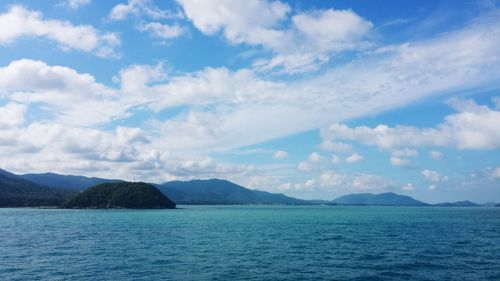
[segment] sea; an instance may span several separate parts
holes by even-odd
[[[500,208],[475,207],[461,208],[428,207],[316,206],[180,206],[174,210],[75,210],[53,209],[0,209],[0,280],[500,280]]]

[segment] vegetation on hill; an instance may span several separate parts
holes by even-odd
[[[480,206],[479,204],[466,200],[465,201],[449,202],[447,202],[435,204],[432,206],[443,207],[475,207]]]
[[[279,194],[249,189],[226,180],[214,179],[208,180],[174,181],[157,185],[158,189],[178,204],[287,204],[296,205],[313,204],[307,201],[289,197],[283,194]]]
[[[114,180],[92,177],[79,176],[69,175],[61,175],[53,173],[43,173],[39,174],[26,174],[19,176],[25,179],[38,184],[54,188],[59,188],[70,189],[80,191],[88,188],[102,183],[113,182],[120,182],[120,180]]]
[[[58,206],[76,194],[74,191],[54,188],[52,188],[34,183],[24,179],[19,176],[0,169],[0,207],[29,207],[52,206]]]
[[[89,188],[67,202],[63,207],[72,208],[119,208],[146,209],[175,208],[176,204],[173,202],[152,185],[144,183],[118,182],[120,183],[105,183]]]
[[[409,196],[401,195],[390,192],[386,193],[376,194],[367,193],[351,194],[340,197],[332,201],[333,204],[342,205],[373,205],[396,206],[425,206],[429,205],[420,201],[416,200]]]

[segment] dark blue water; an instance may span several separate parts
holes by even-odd
[[[331,207],[323,206],[308,207],[266,206],[198,206],[175,210],[54,210],[32,209],[0,209],[0,280],[500,280],[500,208]]]

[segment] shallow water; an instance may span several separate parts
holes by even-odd
[[[39,209],[0,209],[0,280],[6,280],[500,280],[500,208],[371,207],[307,206],[183,206],[176,210],[61,210]]]

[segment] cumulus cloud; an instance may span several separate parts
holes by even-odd
[[[338,152],[350,152],[352,149],[352,145],[346,143],[338,142],[334,142],[329,140],[325,140],[320,144],[320,148],[327,151]]]
[[[30,123],[27,127],[21,128],[12,127],[8,128],[3,128],[0,137],[0,166],[15,171],[45,172],[49,171],[63,173],[85,174],[113,178],[117,177],[130,180],[135,177],[140,180],[154,181],[159,182],[168,180],[179,179],[221,177],[241,181],[247,177],[253,176],[254,167],[250,165],[243,165],[220,163],[207,156],[192,156],[182,155],[168,151],[158,144],[153,136],[139,128],[125,127],[118,127],[111,131],[105,131],[89,128],[77,128],[59,124]],[[17,155],[13,159],[10,155]]]
[[[413,191],[414,189],[413,185],[410,183],[408,183],[404,185],[401,188],[401,190],[406,191]]]
[[[357,141],[367,145],[374,145],[382,149],[393,149],[403,147],[438,146],[445,147],[455,147],[461,149],[495,149],[500,147],[500,131],[495,128],[500,128],[500,111],[488,107],[484,105],[478,105],[469,99],[467,106],[455,107],[459,112],[454,114],[448,115],[443,122],[437,125],[436,128],[420,128],[408,126],[401,126],[391,127],[384,125],[379,125],[373,128],[363,126],[351,128],[343,124],[334,124],[322,131],[323,138],[327,140],[346,140]],[[437,153],[433,155],[439,157]]]
[[[149,17],[153,19],[162,19],[177,18],[182,17],[182,14],[176,13],[169,11],[163,10],[159,8],[155,5],[153,0],[128,0],[127,3],[121,3],[114,6],[107,17],[111,20],[123,20],[130,15],[139,16],[145,16]]]
[[[147,23],[142,23],[137,26],[137,30],[145,32],[150,32],[154,37],[162,39],[170,39],[175,38],[181,36],[184,32],[184,28],[177,24],[167,25],[169,24],[164,24],[157,22],[151,22]]]
[[[177,22],[177,20],[181,19],[185,16],[179,11],[163,10],[156,6],[153,0],[129,0],[125,3],[121,3],[114,6],[111,10],[107,18],[112,21],[118,21],[123,20],[130,16],[134,16],[138,19],[139,23],[136,24],[136,29],[140,31],[149,33],[152,37],[164,40],[173,39],[185,34],[186,29]],[[166,19],[175,21],[172,23],[159,22]]]
[[[26,106],[22,104],[13,103],[9,103],[4,106],[0,106],[0,129],[8,127],[16,127],[23,124],[25,119],[25,114],[27,110]]]
[[[390,156],[390,161],[391,165],[396,166],[409,166],[413,163],[408,159],[407,159],[399,157],[392,156],[391,158]]]
[[[434,150],[433,150],[429,152],[429,156],[431,159],[438,160],[442,159],[444,156],[444,154],[442,152]]]
[[[500,179],[500,167],[497,167],[493,169],[491,173],[491,174],[494,179]]]
[[[297,73],[316,69],[319,65],[328,61],[330,53],[359,48],[359,41],[372,27],[371,23],[350,10],[336,10],[330,9],[309,11],[291,16],[291,7],[287,4],[280,1],[255,0],[249,1],[216,1],[178,0],[188,19],[192,21],[194,26],[204,34],[211,35],[222,32],[227,40],[234,44],[244,44],[260,46],[273,51],[275,55],[270,59],[263,59],[255,62],[255,67],[264,70],[272,70],[277,68],[288,73]],[[292,20],[290,26],[283,27],[283,23],[288,20]]]
[[[392,151],[391,154],[390,161],[391,165],[395,166],[399,166],[408,167],[413,165],[410,159],[407,159],[411,157],[416,157],[418,154],[417,150],[405,148],[406,149],[401,149]]]
[[[335,154],[331,156],[331,161],[333,164],[337,164],[343,161],[342,160],[342,159],[336,155]]]
[[[335,171],[328,170],[322,172],[319,177],[319,187],[325,190],[340,192],[362,192],[371,191],[391,189],[392,184],[391,182],[379,176],[367,174],[359,173],[348,174],[335,172]]]
[[[441,174],[436,171],[426,169],[422,171],[422,175],[429,181],[434,183],[448,181],[448,176],[441,175]]]
[[[54,41],[64,50],[76,50],[86,52],[91,52],[100,57],[114,57],[118,56],[116,49],[120,44],[120,37],[115,33],[100,31],[89,25],[74,25],[69,22],[56,20],[44,19],[42,13],[36,11],[32,11],[18,5],[12,5],[8,11],[0,15],[0,45],[10,44],[22,37],[43,37]]]
[[[312,165],[310,163],[306,162],[300,162],[298,166],[298,169],[301,171],[308,171],[312,169]]]
[[[311,153],[308,157],[308,161],[315,163],[320,162],[324,160],[324,157],[321,155],[315,152]]]
[[[60,2],[60,5],[69,8],[67,9],[75,10],[79,8],[87,5],[91,3],[91,0],[64,0]]]
[[[283,159],[288,158],[289,154],[285,151],[281,150],[279,150],[275,152],[273,156],[274,159]]]
[[[492,101],[494,104],[496,109],[500,109],[500,96],[496,96],[498,97],[494,97],[493,96]]]
[[[4,67],[0,67],[0,98],[5,98],[20,104],[32,104],[39,107],[41,111],[45,111],[51,120],[74,125],[93,125],[109,121],[117,117],[126,115],[127,104],[116,102],[118,96],[116,91],[96,82],[93,76],[86,74],[81,74],[70,68],[59,66],[50,66],[43,62],[24,59],[15,61]]]
[[[350,155],[344,160],[348,163],[354,163],[359,162],[365,159],[364,158],[364,157],[356,153],[354,153]]]
[[[395,157],[414,157],[418,156],[418,152],[417,150],[405,148],[405,149],[396,150],[392,151],[391,155]]]
[[[383,190],[392,189],[392,183],[388,180],[379,176],[369,174],[357,173],[341,173],[331,170],[324,170],[316,177],[307,179],[306,181],[293,184],[289,182],[285,183],[279,185],[279,190],[286,191],[319,191],[331,193],[366,192],[382,191]]]

